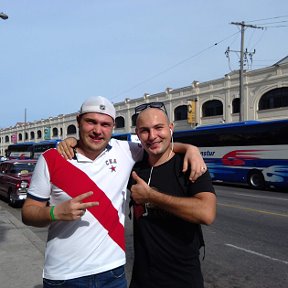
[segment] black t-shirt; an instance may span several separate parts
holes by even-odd
[[[197,287],[203,287],[203,281],[199,259],[199,248],[204,245],[201,226],[184,220],[172,214],[154,206],[146,207],[133,203],[134,250],[134,263],[130,288],[135,288],[146,287],[152,288],[171,287],[176,288]],[[209,172],[207,172],[201,176],[193,183],[189,181],[188,177],[189,173],[182,173],[182,169],[183,159],[182,155],[177,154],[165,163],[153,168],[151,174],[151,168],[145,160],[136,164],[133,170],[144,180],[148,183],[150,177],[150,186],[165,194],[182,197],[190,197],[200,192],[214,192]],[[132,179],[129,184],[129,189],[133,183]]]

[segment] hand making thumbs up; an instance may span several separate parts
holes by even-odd
[[[132,178],[135,180],[136,184],[132,185],[131,188],[131,195],[134,201],[138,204],[143,204],[149,202],[149,198],[152,188],[148,186],[148,185],[141,177],[140,178],[134,170],[132,173]]]

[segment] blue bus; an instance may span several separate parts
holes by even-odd
[[[57,148],[58,144],[58,143],[62,141],[61,139],[54,139],[52,140],[45,140],[34,144],[32,148],[33,154],[33,159],[38,159],[41,154],[45,151],[51,148]]]
[[[10,144],[6,150],[5,151],[5,155],[7,159],[31,159],[33,154],[33,150],[32,149],[34,142],[24,142],[22,143]]]
[[[205,161],[214,182],[245,184],[257,189],[272,188],[288,188],[288,119],[286,120],[262,121],[249,121],[223,124],[200,126],[190,130],[173,132],[174,141],[192,144],[198,146]]]

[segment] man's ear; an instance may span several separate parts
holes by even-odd
[[[81,116],[79,114],[76,118],[78,126],[79,129],[80,119],[81,121]]]
[[[169,125],[169,128],[173,133],[174,129],[174,123],[171,122]]]

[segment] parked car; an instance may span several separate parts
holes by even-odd
[[[6,157],[1,155],[0,158],[0,162],[6,161],[8,159]]]
[[[32,159],[26,160],[13,159],[0,163],[0,196],[4,197],[12,207],[16,207],[23,203],[26,198],[27,194],[28,186],[29,188],[31,178],[37,161]]]

